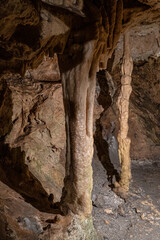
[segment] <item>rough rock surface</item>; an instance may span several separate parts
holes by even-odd
[[[42,185],[48,195],[53,194],[54,196],[54,202],[60,201],[62,191],[65,172],[65,146],[66,142],[65,129],[64,112],[62,94],[62,88],[56,54],[54,58],[45,57],[43,61],[36,70],[28,70],[23,78],[17,74],[6,74],[1,80],[1,100],[2,100],[0,113],[1,119],[0,134],[2,143],[1,164],[1,168],[4,159],[7,154],[4,150],[4,146],[7,146],[7,149],[18,151],[15,157],[20,159],[21,164],[15,159],[15,167],[13,174],[18,174],[18,168],[17,167],[22,164],[21,168],[27,168],[27,173],[20,177],[21,184],[24,192],[27,194],[23,181],[26,185],[30,183],[30,177],[26,174],[32,174]],[[100,115],[102,108],[97,102],[96,97],[95,99],[94,123]],[[10,162],[9,166],[11,166],[14,157],[10,154],[8,161]],[[6,183],[6,180],[0,179]],[[33,192],[28,195],[34,195]],[[5,164],[2,168],[6,168]],[[9,175],[5,175],[7,179]]]
[[[121,88],[119,96],[117,102],[117,106],[119,114],[119,130],[117,138],[118,142],[118,148],[119,158],[121,165],[121,172],[120,181],[119,183],[121,188],[125,190],[127,192],[129,189],[129,185],[131,177],[131,169],[130,148],[130,144],[131,140],[128,136],[128,131],[129,125],[128,127],[129,111],[129,104],[130,96],[132,91],[131,82],[132,81],[133,61],[130,52],[130,37],[129,32],[126,32],[124,36],[124,50],[122,63],[121,68]]]
[[[159,55],[160,49],[158,41],[159,37],[160,37],[158,29],[159,29],[159,24],[155,24],[144,27],[142,31],[138,28],[131,30],[131,51],[132,57],[134,61],[134,66],[132,76],[132,87],[133,91],[131,95],[130,102],[129,125],[129,136],[131,139],[131,159],[158,159],[160,156],[160,144],[159,139],[160,127],[159,123],[160,109],[159,101],[160,103],[159,94],[160,90],[159,73],[160,72],[159,65],[160,60]],[[123,47],[121,38],[118,44],[115,52],[115,56],[111,75],[114,87],[115,94],[111,101],[113,101],[110,108],[105,110],[101,117],[101,124],[104,129],[108,129],[109,132],[114,121],[116,126],[114,129],[113,136],[117,137],[119,127],[118,116],[118,110],[116,104],[117,100],[120,90],[120,64],[116,64],[119,62],[121,63],[121,59]]]
[[[126,202],[117,196],[108,186],[109,183],[107,179],[106,171],[99,161],[95,153],[93,162],[94,178],[94,185],[92,197],[93,207],[93,219],[94,225],[100,235],[96,239],[94,235],[90,235],[86,238],[85,232],[89,231],[85,227],[85,223],[81,224],[79,219],[71,219],[71,217],[65,218],[58,214],[42,213],[32,206],[25,202],[24,198],[6,185],[0,182],[0,190],[1,194],[0,199],[0,239],[25,240],[54,240],[58,239],[62,240],[66,239],[75,240],[79,239],[86,240],[100,239],[111,240],[138,240],[151,240],[149,239],[159,240],[160,228],[160,210],[159,206],[160,200],[159,188],[160,188],[158,181],[159,181],[160,163],[151,161],[135,161],[132,166],[132,170],[133,180],[131,186],[131,192]]]
[[[48,195],[54,194],[54,201],[59,201],[61,196],[61,190],[63,186],[65,157],[65,138],[64,115],[62,92],[58,67],[56,58],[49,58],[44,60],[37,70],[28,71],[23,79],[20,75],[5,75],[2,80],[2,87],[7,89],[3,101],[0,114],[1,114],[1,138],[5,136],[4,145],[9,144],[9,149],[15,149],[20,148],[20,151],[23,152],[24,162],[28,168],[28,169],[41,183]],[[5,117],[4,106],[4,103],[7,113]],[[10,100],[8,97],[7,90],[10,94]],[[27,178],[22,180],[27,182]],[[7,115],[9,120],[6,121]],[[10,121],[10,126],[8,122],[8,121]]]
[[[98,237],[94,229],[93,228],[92,219],[88,219],[82,220],[77,217],[79,216],[74,216],[74,218],[71,216],[63,217],[62,215],[45,213],[39,211],[31,205],[25,202],[24,198],[6,185],[0,182],[0,190],[1,194],[0,199],[0,239],[3,240],[58,240],[56,239],[62,240],[66,239],[73,240],[81,239],[86,240],[101,240],[101,237]]]
[[[132,2],[127,0],[115,2],[111,0],[107,2],[99,1],[94,1],[94,5],[90,0],[84,2],[81,0],[76,1],[70,0],[56,1],[58,0],[50,0],[36,1],[26,0],[22,2],[19,0],[8,0],[3,2],[0,7],[0,11],[1,15],[0,20],[0,41],[1,45],[0,52],[0,67],[1,73],[8,72],[8,71],[17,72],[24,74],[26,69],[36,67],[42,62],[44,55],[48,54],[52,57],[55,52],[60,54],[64,51],[70,32],[75,30],[74,27],[75,22],[79,23],[82,19],[88,15],[91,26],[92,24],[93,16],[96,16],[99,10],[102,10],[100,14],[102,14],[104,27],[109,37],[108,40],[108,47],[104,52],[104,56],[106,51],[111,54],[117,42],[119,34],[121,31],[121,26],[122,10],[123,12],[123,30],[130,26],[134,26],[140,23],[143,24],[148,24],[159,20],[159,12],[160,6],[159,1],[151,0],[153,1],[137,0]],[[85,10],[90,8],[95,9],[95,14],[91,16]],[[116,21],[119,25],[114,29]],[[97,37],[95,32],[91,30],[92,33]],[[118,14],[116,16],[116,10]]]
[[[64,113],[62,99],[62,93],[59,72],[56,57],[54,58],[45,58],[37,70],[29,70],[23,78],[18,75],[6,75],[3,79],[1,86],[1,99],[3,99],[1,106],[1,140],[3,141],[2,137],[5,136],[5,142],[15,149],[20,148],[14,158],[16,169],[13,176],[9,171],[10,177],[14,176],[17,170],[23,172],[20,181],[20,191],[18,185],[18,190],[22,195],[28,193],[28,197],[32,198],[33,196],[37,199],[43,199],[44,204],[40,206],[34,205],[43,211],[46,204],[48,212],[50,203],[48,200],[49,194],[54,194],[54,201],[58,201],[61,196],[61,190],[63,186],[65,153],[64,150],[65,141],[64,118]],[[159,57],[157,60],[158,45],[153,45],[154,52],[148,51],[147,57],[142,55],[142,60],[137,57],[139,61],[134,65],[133,80],[135,90],[132,95],[130,122],[132,131],[137,129],[138,133],[139,144],[134,144],[138,141],[133,132],[129,134],[132,139],[132,158],[155,158],[159,157],[159,144],[158,129],[154,133],[146,124],[150,123],[153,129],[158,128],[159,106],[159,96],[157,92],[159,88]],[[97,96],[104,108],[111,103],[111,96],[108,95],[108,90],[113,96],[117,85],[119,87],[120,80],[119,75],[119,68],[117,67],[114,72],[113,79],[115,87],[111,85],[109,90],[107,85],[101,89],[97,84]],[[113,197],[113,200],[120,201],[112,191],[107,187],[109,183],[107,181],[106,187],[108,192],[104,200],[103,193],[97,199],[100,205],[104,205],[108,195]],[[101,120],[103,126],[110,126],[110,123],[107,119],[114,116],[112,109],[114,109],[114,104],[111,109],[106,111]],[[102,109],[95,98],[95,118],[98,118]],[[24,158],[24,162],[20,169],[17,167],[16,156]],[[37,185],[29,192],[27,187],[28,183],[33,182],[33,178]],[[102,144],[100,143],[101,147],[107,152],[108,147],[104,139]],[[150,117],[152,121],[145,121],[143,115]],[[148,92],[145,95],[148,98],[146,106],[146,98],[144,98],[144,89]],[[9,168],[12,166],[13,156],[8,164]],[[117,227],[115,231],[119,231],[119,223],[114,223]],[[146,110],[144,110],[149,108],[152,112],[147,115]],[[150,82],[152,78],[152,88],[148,90]],[[2,180],[12,187],[15,182],[10,185],[4,178]],[[21,171],[21,168],[26,169],[27,165],[29,170]],[[104,214],[96,213],[98,218]],[[142,32],[139,37],[145,39]],[[27,198],[27,201],[33,203],[33,200]],[[101,229],[95,222],[95,226],[101,231]],[[115,162],[116,169],[118,169],[118,162]],[[141,101],[137,103],[135,97]],[[40,185],[35,178],[39,180],[42,185]],[[128,223],[123,225],[124,230]],[[141,81],[142,76],[146,81]],[[98,92],[103,91],[103,96]],[[113,232],[112,228],[107,231]],[[153,43],[158,43],[154,39]],[[4,175],[2,170],[1,177]],[[110,178],[110,172],[107,177]],[[106,221],[105,228],[108,224]],[[143,121],[139,121],[141,117]],[[21,153],[23,149],[24,155]],[[105,232],[103,236],[107,236]],[[142,114],[141,109],[144,109]]]

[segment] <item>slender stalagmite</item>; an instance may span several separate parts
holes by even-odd
[[[129,107],[129,100],[131,93],[132,89],[131,84],[131,76],[133,68],[133,62],[130,54],[129,37],[129,32],[124,33],[124,52],[122,65],[121,70],[122,75],[121,78],[121,89],[117,104],[119,111],[119,119],[120,127],[118,135],[119,151],[119,157],[121,164],[121,170],[120,187],[127,193],[129,189],[129,185],[131,177],[131,170],[130,149],[130,141],[131,141],[128,137],[128,127]]]

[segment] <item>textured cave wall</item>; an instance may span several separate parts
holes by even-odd
[[[5,74],[1,80],[1,100],[2,104],[0,113],[1,125],[0,124],[1,137],[10,151],[18,149],[17,153],[14,158],[11,155],[9,156],[10,166],[14,165],[14,170],[13,174],[18,174],[19,168],[19,164],[17,159],[22,159],[23,163],[22,168],[28,168],[28,174],[33,174],[33,176],[41,182],[42,186],[48,195],[53,194],[54,196],[54,202],[60,201],[65,173],[65,147],[66,143],[65,126],[61,79],[60,80],[59,68],[56,54],[53,58],[45,57],[43,61],[36,70],[28,70],[23,78],[18,74]],[[94,123],[97,118],[98,118],[103,109],[98,103],[95,97]],[[30,184],[30,177],[25,175],[20,179],[23,183],[25,177],[26,184]],[[10,177],[6,174],[5,180],[1,178],[4,182],[10,181]],[[5,150],[3,145],[1,151]],[[3,156],[8,155],[4,152]],[[97,97],[99,94],[97,88]],[[22,183],[22,188],[25,186]],[[1,157],[1,163],[3,160]]]
[[[2,144],[1,151],[1,162],[2,164],[6,156],[8,161],[5,165],[1,164],[1,172],[6,177],[1,177],[1,180],[14,188],[15,184],[18,192],[34,198],[35,191],[40,192],[40,194],[48,196],[53,193],[54,197],[54,202],[60,201],[64,182],[65,170],[65,147],[66,143],[65,128],[64,112],[62,94],[62,88],[58,64],[56,55],[52,58],[48,57],[44,57],[44,59],[37,69],[27,71],[24,77],[22,77],[18,74],[5,74],[1,79],[1,107],[0,111],[1,121],[1,128],[0,126]],[[101,114],[103,108],[98,103],[96,97],[95,99],[94,122]],[[33,179],[41,183],[39,186],[34,186],[30,192],[28,187]],[[4,172],[5,167],[9,168],[13,168],[13,172]],[[14,179],[14,175],[18,175],[16,182],[12,181],[12,176]],[[6,151],[10,151],[9,157]],[[97,88],[97,97],[99,94]],[[6,150],[4,152],[5,146],[7,146]],[[45,204],[42,204],[42,210]],[[22,170],[22,174],[18,173]],[[37,199],[39,195],[35,197]],[[96,128],[94,124],[94,129]]]
[[[160,141],[159,143],[160,135],[160,127],[159,123],[160,109],[160,74],[160,60],[159,56],[160,52],[159,37],[159,24],[153,24],[151,25],[134,28],[130,31],[131,47],[131,52],[134,63],[134,66],[132,76],[132,85],[133,91],[131,95],[130,102],[129,125],[129,134],[128,134],[131,139],[131,149],[130,151],[132,159],[159,159],[160,155]],[[111,73],[114,84],[115,89],[115,93],[111,107],[105,110],[102,116],[100,121],[102,126],[110,131],[112,121],[116,124],[113,135],[117,137],[119,127],[118,116],[118,111],[116,104],[120,89],[120,70],[121,60],[123,49],[123,40],[122,36],[117,45],[114,55],[114,60],[111,65],[112,65],[112,69]],[[110,71],[111,69],[109,65]]]
[[[37,70],[29,70],[23,78],[17,74],[6,74],[1,80],[1,94],[2,104],[0,113],[1,115],[1,124],[0,128],[1,132],[1,138],[4,137],[4,144],[8,144],[10,150],[19,149],[19,151],[13,160],[13,166],[15,163],[15,175],[18,174],[18,160],[16,159],[22,158],[28,169],[42,185],[48,195],[54,194],[54,201],[59,201],[61,196],[61,191],[63,186],[65,158],[65,142],[64,111],[63,107],[62,90],[60,80],[59,70],[57,62],[57,58],[45,58],[44,60]],[[25,181],[29,183],[29,179],[25,176],[23,177],[27,179],[21,179],[21,181]],[[16,169],[16,165],[15,160],[17,163],[17,171]],[[1,157],[1,163],[3,160]]]
[[[35,68],[42,62],[44,55],[49,55],[52,57],[54,56],[54,52],[62,53],[66,43],[70,29],[70,24],[72,16],[68,12],[64,11],[59,8],[58,10],[45,3],[43,3],[40,1],[32,1],[28,0],[22,1],[18,0],[3,1],[0,7],[0,57],[0,68],[1,74],[8,72],[12,72],[21,73],[23,76],[26,70],[26,69]]]
[[[129,122],[130,130],[129,134],[132,139],[131,151],[131,155],[133,159],[146,158],[155,160],[160,158],[160,118],[159,120],[160,112],[160,98],[159,100],[160,92],[160,58],[156,59],[149,59],[149,62],[145,62],[143,66],[136,64],[133,73],[133,87],[134,91],[131,97],[130,120]],[[141,81],[142,77],[145,80]]]
[[[55,52],[62,54],[66,46],[69,35],[72,31],[74,23],[78,23],[80,18],[84,19],[87,16],[86,9],[93,4],[99,9],[102,10],[103,23],[107,35],[109,35],[107,49],[105,49],[102,58],[106,58],[106,51],[109,57],[112,53],[118,39],[119,33],[130,26],[134,26],[140,23],[148,24],[157,21],[159,17],[159,10],[160,6],[159,1],[152,0],[150,1],[141,0],[131,1],[126,0],[118,1],[118,4],[116,8],[116,2],[111,0],[107,1],[92,1],[88,0],[84,2],[83,0],[73,1],[75,0],[42,0],[44,1],[36,0],[33,1],[29,0],[19,1],[21,0],[6,0],[8,1],[3,1],[0,7],[0,73],[13,72],[24,74],[26,69],[35,68],[42,62],[44,55],[53,56]],[[123,9],[123,26],[121,26],[121,15]],[[118,23],[115,30],[114,27],[116,21]],[[89,16],[91,24],[93,17]],[[96,33],[92,31],[95,36],[96,38]],[[116,18],[116,10],[118,18]],[[112,37],[114,38],[112,42]]]
[[[62,88],[56,54],[54,58],[45,57],[44,60],[36,70],[28,70],[23,78],[18,74],[5,74],[1,80],[1,95],[2,105],[0,113],[1,115],[1,137],[2,145],[0,157],[0,171],[1,175],[0,180],[21,194],[27,202],[31,203],[35,207],[42,211],[49,212],[54,212],[53,202],[60,201],[65,173],[65,146],[66,140],[64,124],[65,124],[62,94]],[[44,219],[47,215],[41,218],[38,211],[34,209],[30,209],[23,200],[17,203],[17,193],[7,190],[14,197],[13,208],[13,218],[8,217],[8,212],[2,211],[0,221],[2,228],[3,236],[9,236],[12,234],[21,238],[24,236],[29,239],[38,239],[37,236],[42,232],[46,235],[46,239],[49,239],[49,234],[55,235],[55,229],[51,230],[49,224],[60,220],[55,215],[49,216],[46,223]],[[87,220],[88,228],[84,224],[77,220],[71,224],[70,229],[75,228],[77,225],[82,227],[76,230],[77,238],[85,235],[85,231],[91,234],[93,240],[96,234],[92,226],[92,220]],[[69,220],[67,219],[59,224],[59,228],[64,229],[58,234],[62,237],[59,239],[69,238],[63,232],[65,227]],[[103,108],[95,100],[95,104],[94,119],[98,118]],[[38,229],[33,231],[29,227],[28,222],[27,218],[32,223],[30,223]],[[5,193],[6,189],[5,185],[1,184],[1,191],[9,198]],[[16,204],[20,204],[21,207],[18,212],[14,209]],[[4,223],[10,230],[10,234],[4,229]],[[73,234],[69,233],[71,239],[73,239]],[[1,202],[0,205],[3,209],[3,205]],[[32,212],[32,219],[29,212]],[[41,225],[44,225],[44,229],[42,229]],[[17,220],[14,217],[18,215]]]
[[[45,57],[42,63],[37,69],[27,71],[24,78],[19,75],[10,74],[5,75],[1,81],[2,85],[2,92],[1,97],[3,103],[1,109],[1,136],[5,136],[5,144],[9,143],[10,148],[15,148],[20,147],[20,153],[24,150],[24,163],[28,166],[29,170],[41,183],[48,195],[54,193],[54,201],[60,200],[65,172],[65,140],[64,114],[60,76],[56,54],[54,58]],[[136,159],[152,158],[155,159],[159,157],[160,146],[159,139],[159,93],[160,89],[159,84],[159,48],[158,41],[159,37],[158,33],[159,25],[155,24],[146,27],[140,33],[140,28],[133,29],[131,33],[131,50],[134,61],[133,80],[133,92],[131,96],[129,126],[129,136],[132,140],[131,147],[131,158]],[[101,133],[103,128],[111,132],[111,122],[115,122],[116,126],[113,135],[117,136],[118,130],[118,113],[116,107],[116,102],[120,87],[120,66],[116,63],[121,62],[121,58],[123,49],[122,38],[121,38],[116,48],[113,69],[110,77],[113,81],[115,86],[112,86],[111,81],[107,83],[101,72],[98,74],[99,82],[96,88],[96,95],[94,109],[94,132],[98,135],[96,141],[100,149],[99,156],[106,167],[110,169],[108,173],[108,177],[114,173],[119,180],[118,175],[112,163],[107,160],[105,156],[109,155],[108,150],[108,143],[104,140],[105,136]],[[98,123],[96,121],[103,109],[105,109]],[[120,166],[114,163],[118,170]],[[108,109],[112,101],[113,100],[112,106]],[[115,153],[116,158],[116,148]]]

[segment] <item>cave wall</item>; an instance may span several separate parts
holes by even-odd
[[[10,149],[14,149],[19,148],[19,153],[22,157],[29,170],[41,183],[47,194],[54,194],[54,202],[59,201],[61,197],[61,193],[63,186],[63,181],[65,174],[65,125],[61,82],[57,57],[55,54],[53,58],[45,57],[43,61],[37,69],[32,70],[28,70],[23,78],[17,74],[6,74],[1,80],[3,96],[1,93],[2,102],[1,113],[1,137],[5,135],[5,143],[9,145]],[[131,30],[131,51],[134,62],[134,67],[132,77],[132,82],[133,92],[131,96],[130,107],[129,130],[129,136],[132,140],[131,145],[131,159],[158,159],[160,150],[159,135],[160,128],[159,123],[159,93],[160,89],[159,84],[159,49],[158,41],[159,37],[158,33],[159,25],[155,24],[145,27],[141,33],[139,28]],[[120,87],[120,68],[121,58],[123,50],[122,36],[117,45],[114,55],[115,55],[111,73],[108,77],[113,80],[114,85],[112,86],[111,81],[106,79],[101,72],[98,74],[94,110],[94,131],[97,135],[96,144],[101,150],[99,156],[106,168],[110,169],[108,173],[108,177],[114,173],[119,180],[118,174],[113,165],[116,164],[116,168],[120,171],[120,166],[116,163],[112,164],[109,160],[108,144],[105,139],[104,133],[104,129],[110,132],[112,122],[116,123],[116,127],[113,133],[117,138],[118,129],[119,125],[118,120],[118,112],[116,103]],[[6,107],[8,103],[9,107]],[[115,151],[115,157],[117,156]]]
[[[160,39],[159,30],[159,24],[151,24],[140,29],[140,27],[134,28],[130,30],[130,38],[131,54],[133,59],[134,65],[132,76],[132,87],[133,89],[130,100],[129,127],[129,134],[128,134],[131,139],[131,151],[130,149],[132,159],[150,159],[154,160],[159,159],[160,155],[160,141],[159,143],[160,136],[159,134],[160,132],[159,118],[160,114],[160,100],[159,96],[160,88],[160,74],[159,76],[160,71],[159,64],[160,60],[159,56],[160,52],[159,37]],[[117,133],[119,128],[118,115],[118,111],[116,104],[120,89],[120,74],[121,60],[123,49],[123,36],[121,36],[114,54],[112,61],[112,71],[110,65],[110,71],[114,85],[115,89],[115,93],[111,107],[105,110],[101,118],[101,123],[104,128],[110,130],[111,126],[111,122],[116,122],[116,129],[114,130],[114,134],[117,138]]]
[[[61,196],[61,191],[63,186],[65,158],[65,143],[66,139],[65,137],[64,114],[62,92],[57,58],[45,58],[44,60],[37,70],[28,70],[23,78],[19,75],[12,74],[6,75],[1,79],[1,83],[3,83],[2,92],[5,87],[5,93],[1,96],[3,102],[0,113],[1,115],[1,137],[5,137],[4,144],[8,144],[10,149],[19,149],[19,155],[17,152],[16,158],[24,158],[24,162],[28,167],[29,171],[40,181],[43,187],[48,194],[49,195],[54,193],[54,201],[59,201]],[[16,165],[15,167],[15,175],[18,171],[18,167],[16,173]]]

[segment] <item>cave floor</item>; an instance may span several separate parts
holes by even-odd
[[[132,166],[132,180],[130,188],[130,193],[128,197],[125,201],[117,196],[108,186],[109,184],[107,178],[106,171],[98,160],[96,155],[93,162],[94,182],[94,187],[92,197],[94,207],[93,208],[93,219],[95,227],[99,233],[101,235],[107,240],[159,240],[160,238],[160,161],[154,162],[146,160],[147,161],[133,161]]]
[[[106,240],[160,240],[160,161],[155,162],[147,161],[135,161],[132,165],[132,179],[130,193],[126,201],[117,196],[108,185],[109,185],[107,178],[106,171],[96,156],[94,156],[93,166],[94,178],[94,185],[92,197],[93,205],[93,216],[94,226],[102,237]],[[24,201],[23,197],[10,188],[6,185],[0,182],[0,240],[5,240],[4,235],[7,234],[8,239],[17,239],[14,228],[20,239],[30,240],[47,239],[49,238],[44,236],[48,236],[48,231],[53,232],[60,231],[64,228],[63,224],[63,218],[60,216],[48,213],[43,213]]]
[[[13,190],[5,184],[0,181],[0,240],[32,240],[32,239],[36,240],[41,239],[41,236],[45,238],[45,232],[47,232],[47,230],[51,228],[51,224],[53,221],[56,215],[43,212],[41,212],[25,201],[23,197],[15,191]],[[52,222],[50,223],[51,218]]]

